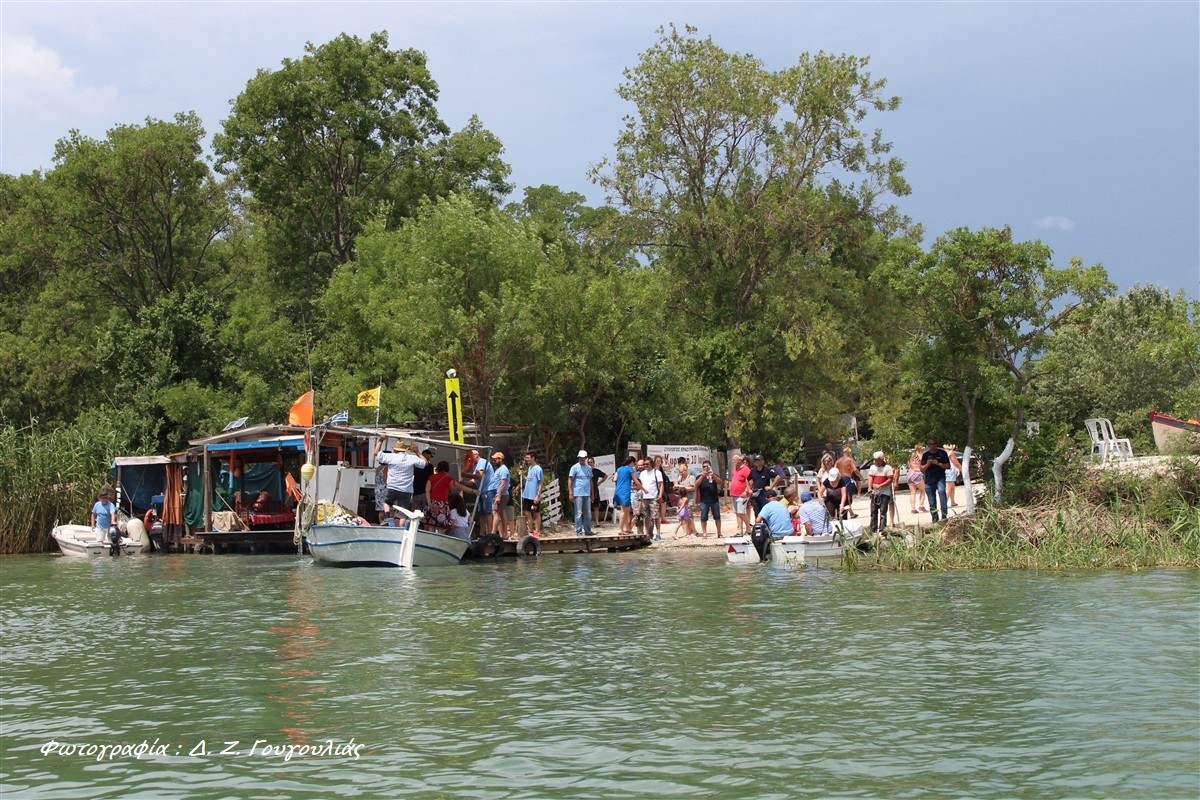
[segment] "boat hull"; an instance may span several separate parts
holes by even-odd
[[[837,533],[814,536],[805,535],[784,537],[773,541],[771,545],[770,558],[773,563],[799,565],[816,563],[822,560],[840,560],[847,549],[853,549],[861,537],[861,530],[848,530],[844,533]]]
[[[1160,453],[1167,454],[1200,447],[1200,425],[1153,412],[1149,416],[1156,446]]]
[[[317,523],[305,532],[309,551],[316,563],[335,566],[400,566],[402,562],[402,546],[405,529],[400,527],[323,524]],[[426,530],[418,530],[413,551],[413,567],[452,566],[459,564],[470,544],[467,540]]]
[[[63,555],[84,558],[108,555],[110,551],[110,543],[107,538],[102,536],[101,532],[89,526],[79,525],[59,525],[52,530],[51,535],[59,547]],[[123,536],[119,541],[122,554],[133,555],[142,553],[145,548],[144,543]]]
[[[756,564],[762,561],[758,552],[754,545],[751,537],[747,535],[726,538],[723,542],[726,548],[727,562],[734,564]]]

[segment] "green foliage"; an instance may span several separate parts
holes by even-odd
[[[428,70],[424,53],[414,49],[390,50],[385,31],[363,40],[344,33],[322,46],[306,45],[304,58],[286,59],[277,71],[261,70],[234,102],[232,114],[213,143],[223,169],[231,169],[248,192],[247,207],[261,227],[270,268],[278,288],[288,292],[290,314],[298,319],[307,315],[309,299],[320,293],[335,268],[352,260],[358,235],[375,215],[386,212],[392,225],[412,214],[422,199],[462,190],[487,201],[506,193],[509,168],[500,160],[501,144],[473,118],[464,130],[452,135],[436,111],[437,85]]]
[[[1083,422],[1088,417],[1111,418],[1119,436],[1132,438],[1135,452],[1153,452],[1154,444],[1147,412],[1157,410],[1180,417],[1200,416],[1200,302],[1189,302],[1182,293],[1174,295],[1158,287],[1138,286],[1119,296],[1110,298],[1062,327],[1047,342],[1046,353],[1035,375],[1034,412],[1038,419],[1069,425],[1081,445],[1089,441]]]
[[[700,375],[710,413],[710,435],[777,437],[805,423],[839,413],[852,404],[863,376],[856,355],[867,340],[860,325],[865,278],[882,252],[882,237],[898,223],[894,210],[877,205],[884,193],[906,194],[899,161],[887,156],[891,146],[859,127],[869,113],[896,109],[899,100],[883,96],[884,83],[865,73],[866,59],[804,54],[795,66],[773,73],[751,56],[725,52],[711,41],[671,27],[627,72],[617,94],[637,108],[618,137],[615,159],[602,161],[591,174],[625,213],[620,228],[668,279],[667,307],[698,332],[685,345],[691,369]]]
[[[0,554],[48,550],[51,546],[50,531],[56,521],[86,523],[95,494],[106,480],[108,466],[116,455],[129,453],[131,443],[140,437],[136,415],[123,411],[96,409],[83,413],[71,426],[55,427],[34,421],[22,427],[0,422]]]
[[[59,256],[73,285],[86,287],[98,294],[96,308],[117,307],[131,318],[161,295],[207,283],[218,275],[209,248],[233,224],[222,189],[201,157],[204,130],[195,114],[177,114],[173,123],[147,119],[145,126],[117,126],[100,142],[74,131],[56,145],[55,156],[56,167],[48,177],[53,193]]]
[[[1076,259],[1066,269],[1052,266],[1050,250],[1040,242],[1013,242],[1009,228],[972,231],[962,227],[938,238],[928,253],[920,253],[913,245],[897,249],[880,276],[895,288],[908,304],[915,331],[910,341],[914,363],[943,383],[939,396],[949,396],[951,387],[959,398],[966,416],[966,444],[975,448],[978,434],[997,422],[991,417],[981,418],[982,403],[991,402],[1008,409],[1009,437],[1015,437],[1022,427],[1034,367],[1052,332],[1070,319],[1079,309],[1095,303],[1112,289],[1102,266],[1085,267]]]

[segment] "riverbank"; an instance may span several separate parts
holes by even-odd
[[[950,508],[950,520],[934,523],[929,512],[912,512],[908,490],[898,492],[898,519],[878,540],[866,533],[871,549],[849,553],[846,565],[852,568],[910,571],[996,569],[1142,569],[1166,567],[1200,568],[1200,462],[1153,457],[1099,468],[1087,468],[1036,503],[997,508],[991,503],[987,485],[974,485],[977,513],[967,516],[962,487],[958,487],[959,506]],[[723,508],[722,536],[717,536],[710,520],[709,536],[674,537],[675,521],[663,527],[664,540],[653,543],[652,550],[724,549],[723,538],[736,534],[736,519]],[[869,497],[861,496],[851,506],[865,529],[869,528]],[[603,523],[595,529],[603,533],[617,530],[613,523]]]

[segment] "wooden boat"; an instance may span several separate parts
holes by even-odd
[[[459,564],[470,545],[469,540],[418,528],[423,514],[402,509],[409,518],[409,524],[403,527],[370,525],[345,509],[332,503],[319,503],[316,521],[302,530],[310,553],[315,563],[336,566],[409,566],[416,567],[453,566]]]
[[[1191,419],[1187,420],[1180,420],[1151,410],[1149,414],[1156,446],[1161,453],[1170,453],[1200,449],[1200,420]]]
[[[73,524],[56,525],[50,534],[58,545],[63,555],[77,557],[94,557],[111,554],[111,544],[107,532],[89,526]],[[149,537],[142,522],[138,520],[125,521],[121,519],[120,525],[126,533],[117,540],[120,550],[119,554],[133,555],[151,551]]]

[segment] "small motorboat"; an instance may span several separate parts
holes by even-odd
[[[820,560],[841,559],[847,549],[853,549],[862,537],[861,523],[851,522],[835,522],[833,533],[821,535],[802,535],[785,537],[771,541],[770,558],[775,563],[802,565],[819,562]]]
[[[757,529],[751,534],[724,539],[728,563],[736,564],[753,564],[768,560],[772,563],[798,565],[817,563],[821,560],[841,559],[846,550],[854,548],[862,537],[861,522],[833,522],[834,532],[822,535],[801,535],[770,539],[760,536]]]
[[[89,557],[107,555],[112,552],[112,543],[107,532],[90,526],[73,524],[55,525],[51,534],[64,556]],[[143,523],[139,520],[127,520],[123,518],[118,521],[118,530],[124,532],[117,540],[118,554],[133,555],[151,551],[150,540]]]

